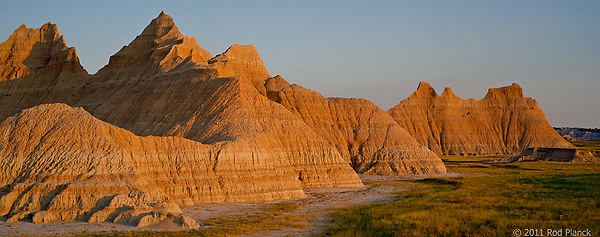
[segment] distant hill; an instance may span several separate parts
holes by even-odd
[[[554,127],[555,130],[568,141],[600,141],[600,129],[596,128],[587,128],[565,127]]]

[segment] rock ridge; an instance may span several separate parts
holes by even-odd
[[[401,127],[384,111],[369,101],[364,99],[326,98],[315,92],[295,84],[291,85],[279,75],[267,80],[265,85],[268,98],[282,105],[292,112],[337,149],[344,159],[350,163],[356,172],[361,173],[390,175],[444,173],[446,169],[439,157],[425,147],[418,144],[416,140]]]
[[[64,82],[65,75],[44,69],[0,83],[0,91],[10,95],[0,97],[0,133],[5,135],[0,148],[0,165],[3,175],[0,179],[0,214],[10,221],[29,220],[35,223],[65,220],[79,220],[93,222],[114,222],[140,226],[169,219],[187,226],[196,226],[188,219],[179,216],[181,205],[208,202],[273,200],[305,197],[303,188],[340,187],[363,187],[362,183],[350,165],[335,148],[283,106],[268,99],[265,95],[264,82],[269,76],[254,47],[235,45],[209,62],[211,55],[198,46],[196,40],[180,34],[169,15],[161,13],[139,36],[112,57],[108,65],[92,76],[85,73]],[[74,60],[64,60],[56,65],[66,65]],[[29,41],[35,41],[35,36],[27,35]],[[46,81],[59,82],[47,86]],[[64,38],[51,38],[64,42]]]
[[[278,158],[278,154],[267,153],[263,150],[253,148],[252,140],[237,143],[223,142],[207,145],[178,137],[139,137],[128,131],[98,120],[81,108],[73,108],[64,104],[45,104],[28,109],[0,124],[0,131],[8,138],[1,151],[0,168],[4,171],[0,177],[0,215],[8,215],[9,222],[33,217],[34,224],[59,220],[108,221],[118,222],[120,216],[135,217],[151,211],[161,211],[173,213],[181,213],[179,206],[205,202],[268,200],[287,198],[305,198],[297,171],[288,160]],[[254,161],[235,158],[247,152]]]
[[[73,74],[80,77],[88,74],[80,64],[75,48],[71,47],[67,47],[64,38],[59,32],[55,24],[48,22],[41,27],[36,29],[28,28],[23,24],[13,32],[6,41],[0,44],[0,82],[9,81],[18,78],[29,76],[33,74],[42,73],[59,75],[64,77],[68,74]]]
[[[527,148],[534,147],[561,148],[573,148],[573,146],[560,137],[548,123],[545,115],[535,100],[524,96],[521,87],[515,83],[509,86],[498,88],[491,88],[482,100],[468,99],[464,100],[454,95],[450,89],[446,88],[441,96],[438,96],[434,89],[427,82],[421,82],[415,92],[396,106],[387,111],[399,125],[405,129],[422,145],[426,146],[439,155],[482,155],[517,154]]]

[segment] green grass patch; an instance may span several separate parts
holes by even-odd
[[[600,219],[600,164],[576,164],[557,162],[529,162],[505,164],[473,164],[473,157],[468,157],[463,160],[457,157],[442,157],[447,165],[448,172],[468,173],[472,175],[446,178],[431,178],[409,181],[395,181],[413,185],[411,190],[404,192],[401,198],[389,203],[362,206],[340,210],[334,214],[333,223],[325,234],[337,236],[513,236],[514,229],[520,229],[525,234],[525,229],[542,229],[545,237],[547,229],[568,229],[590,230],[593,236],[598,236]]]
[[[582,148],[587,149],[591,151],[598,150],[600,150],[600,141],[571,141],[572,144],[579,148]]]
[[[571,141],[572,144],[579,148],[587,149],[588,150],[592,152],[596,157],[600,157],[600,141]]]

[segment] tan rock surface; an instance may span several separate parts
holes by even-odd
[[[364,99],[326,98],[315,92],[304,88],[298,85],[291,85],[279,75],[266,81],[267,96],[272,100],[281,104],[300,118],[318,134],[331,144],[336,147],[342,156],[351,163],[356,172],[360,173],[381,174],[426,174],[445,173],[446,169],[442,161],[432,151],[418,144],[414,138],[401,127],[384,111],[369,101]]]
[[[189,217],[182,215],[175,215],[171,213],[154,212],[140,218],[138,222],[137,227],[144,227],[153,225],[157,225],[161,224],[165,222],[170,222],[186,229],[197,229],[201,227],[198,222]]]
[[[253,68],[243,75],[243,62],[222,64],[226,71],[242,73],[239,77],[220,77],[218,70],[206,64],[210,55],[178,32],[170,17],[161,13],[134,41],[116,54],[107,65],[91,78],[79,83],[72,82],[68,88],[78,94],[71,99],[64,96],[64,91],[37,84],[19,84],[5,90],[22,98],[40,97],[35,100],[8,100],[2,97],[4,120],[0,129],[4,137],[0,149],[3,175],[1,180],[0,213],[11,221],[26,219],[39,223],[61,220],[112,221],[134,224],[151,211],[180,212],[179,206],[207,202],[273,200],[305,197],[302,188],[323,187],[362,187],[362,183],[350,166],[335,149],[284,107],[269,100],[253,84]],[[121,128],[116,127],[95,118],[82,109],[74,109],[66,105],[42,105],[16,113],[27,107],[57,101],[81,106],[96,116]],[[227,62],[235,62],[235,57],[249,53],[233,45],[225,54]],[[38,73],[39,80],[55,76]],[[251,56],[263,64],[255,51]],[[188,225],[192,222],[181,220]]]
[[[446,88],[440,97],[427,82],[421,82],[415,92],[396,106],[387,111],[397,123],[408,131],[420,143],[440,155],[479,155],[516,154],[529,147],[540,147],[573,148],[571,144],[562,139],[558,134],[548,123],[545,115],[535,100],[524,96],[521,87],[516,84],[510,86],[490,89],[484,98],[480,100],[469,99],[465,101],[453,94],[450,88]]]
[[[258,92],[249,82],[238,77],[203,80],[197,81],[193,78],[181,77],[176,83],[171,80],[179,75],[169,75],[153,79],[153,83],[134,91],[124,90],[114,95],[112,99],[97,108],[95,114],[98,118],[127,129],[139,135],[172,136],[184,137],[196,141],[212,144],[223,141],[229,141],[236,145],[237,152],[244,152],[251,157],[260,152],[267,152],[272,156],[287,161],[296,168],[300,179],[306,187],[361,186],[359,179],[348,164],[331,145],[325,141],[301,120],[293,115],[282,106],[269,100]],[[144,98],[155,98],[148,105],[140,106]]]
[[[237,76],[241,77],[242,79],[249,80],[254,87],[262,93],[264,94],[265,90],[264,86],[265,80],[270,77],[266,69],[262,60],[252,45],[239,45],[235,44],[222,53],[209,60],[209,64],[213,67],[218,70],[219,75],[224,77]]]
[[[77,56],[76,49],[67,47],[63,36],[61,36],[56,25],[49,22],[37,29],[28,28],[23,24],[4,42],[0,44],[0,121],[17,113],[24,109],[44,103],[60,102],[69,103],[74,103],[83,95],[83,86],[90,76],[81,65]]]
[[[125,46],[118,52],[114,55],[110,57],[109,64],[102,68],[94,75],[93,82],[109,82],[114,83],[125,79],[129,81],[133,81],[151,78],[159,74],[186,69],[193,67],[199,67],[206,66],[208,60],[212,57],[210,53],[199,46],[196,39],[180,33],[172,17],[161,12],[159,16],[151,21],[141,34],[134,39],[129,45]]]
[[[96,119],[81,108],[73,108],[63,104],[47,104],[29,109],[4,121],[0,126],[5,142],[0,153],[0,169],[4,171],[0,177],[1,196],[0,215],[17,216],[17,219],[32,218],[34,223],[43,223],[58,220],[114,221],[125,218],[134,217],[150,211],[162,211],[181,214],[180,205],[208,202],[265,200],[296,198],[305,197],[296,169],[288,161],[266,151],[250,150],[253,144],[224,142],[206,145],[179,137],[139,137],[127,131]]]
[[[87,74],[79,62],[75,48],[71,48],[67,47],[64,39],[59,33],[56,25],[49,22],[37,29],[27,28],[24,24],[14,31],[7,41],[0,44],[0,82],[6,81],[27,76],[38,73],[43,73],[46,77],[51,76],[56,77],[61,76],[61,80],[73,74],[80,76]],[[44,81],[34,80],[30,80],[34,83],[39,83]],[[86,79],[84,77],[79,79]]]

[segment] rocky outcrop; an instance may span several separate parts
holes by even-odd
[[[63,75],[55,76],[44,69],[11,80],[0,85],[8,93],[23,99],[13,100],[1,96],[3,121],[0,130],[4,137],[0,149],[2,175],[0,179],[0,214],[12,221],[27,219],[39,223],[61,220],[105,221],[137,225],[161,221],[167,217],[148,213],[172,213],[165,216],[181,214],[180,206],[203,202],[248,201],[299,198],[305,197],[303,188],[322,187],[361,187],[362,183],[347,161],[333,147],[284,107],[266,98],[256,85],[264,86],[264,79],[269,77],[253,47],[234,46],[208,64],[211,55],[196,44],[196,40],[180,34],[170,17],[162,13],[135,40],[112,57],[108,65],[90,78],[87,74],[60,88],[37,83],[17,84],[12,82],[29,80],[31,74],[35,80],[62,79]],[[169,218],[183,226],[195,226],[188,218]],[[63,104],[43,105],[51,102],[63,102],[80,107],[76,109]],[[255,58],[244,64],[247,57]],[[71,90],[66,98],[65,89]]]
[[[154,78],[153,82],[132,90],[123,90],[114,95],[111,99],[95,109],[96,117],[129,130],[139,135],[176,136],[210,144],[226,141],[246,144],[239,149],[246,150],[251,157],[254,151],[268,151],[272,156],[288,160],[295,167],[304,186],[309,187],[347,187],[363,186],[349,165],[330,144],[325,141],[301,120],[279,105],[262,96],[249,82],[238,77],[231,77],[206,80],[196,80],[192,77],[188,78],[176,74]],[[155,99],[144,104],[146,97]],[[179,78],[175,83],[174,78]]]
[[[159,16],[151,21],[141,34],[134,39],[129,45],[125,46],[118,52],[114,55],[110,57],[109,64],[102,68],[93,77],[95,83],[102,82],[117,83],[123,80],[134,82],[144,79],[148,79],[160,74],[168,73],[174,71],[180,71],[196,67],[206,67],[208,60],[212,58],[211,54],[198,45],[197,40],[186,35],[181,34],[174,22],[173,18],[161,12]]]
[[[564,138],[568,141],[600,141],[600,129],[585,128],[565,127],[555,127],[554,129]]]
[[[80,64],[75,48],[67,47],[63,36],[61,36],[56,25],[49,22],[37,29],[28,28],[23,24],[4,42],[0,44],[0,121],[24,109],[44,103],[62,102],[67,103],[75,103],[83,93],[83,88],[90,76]]]
[[[198,222],[189,217],[182,215],[176,215],[169,213],[154,212],[140,218],[137,222],[137,227],[144,227],[158,224],[162,222],[171,222],[182,227],[186,229],[197,229],[201,227]]]
[[[0,178],[1,196],[0,215],[8,215],[9,220],[30,217],[36,223],[70,219],[96,221],[112,221],[139,216],[150,211],[181,213],[178,205],[188,205],[205,202],[268,200],[305,197],[300,172],[290,160],[280,158],[284,154],[256,145],[257,141],[270,141],[257,135],[252,139],[233,142],[220,142],[208,145],[178,137],[139,137],[130,132],[101,121],[95,118],[81,108],[73,108],[63,104],[47,104],[25,110],[21,113],[6,120],[0,126],[0,133],[4,135],[0,164],[0,168],[3,172]],[[360,181],[354,183],[360,185]]]
[[[45,80],[37,80],[31,79],[29,80],[35,87],[39,83],[46,83],[44,86],[60,85],[69,79],[82,80],[87,73],[80,64],[76,53],[76,49],[67,47],[64,38],[59,33],[56,25],[49,22],[38,29],[27,28],[24,24],[14,31],[7,41],[0,44],[0,82],[12,80],[16,78],[33,77],[37,74],[43,74]]]
[[[359,173],[382,174],[391,174],[395,175],[402,174],[445,173],[446,169],[439,157],[425,147],[418,144],[415,139],[402,128],[384,111],[369,101],[364,99],[326,98],[315,92],[304,88],[298,85],[291,85],[279,75],[266,81],[267,94],[268,98],[284,106],[302,120],[318,134],[335,147],[343,157],[351,163],[355,171]]]
[[[465,101],[453,94],[450,88],[446,88],[440,96],[427,82],[421,82],[417,90],[410,96],[388,111],[395,121],[413,136],[420,143],[440,155],[478,155],[517,154],[527,148],[534,147],[559,148],[574,148],[574,146],[562,139],[548,123],[545,115],[535,100],[524,96],[521,87],[516,84],[510,86],[490,89],[484,98],[480,100],[469,99]]]
[[[527,148],[520,154],[506,158],[496,160],[490,163],[516,162],[531,161],[557,161],[561,162],[584,163],[596,163],[600,162],[600,158],[593,156],[590,151],[585,149],[563,148]]]

